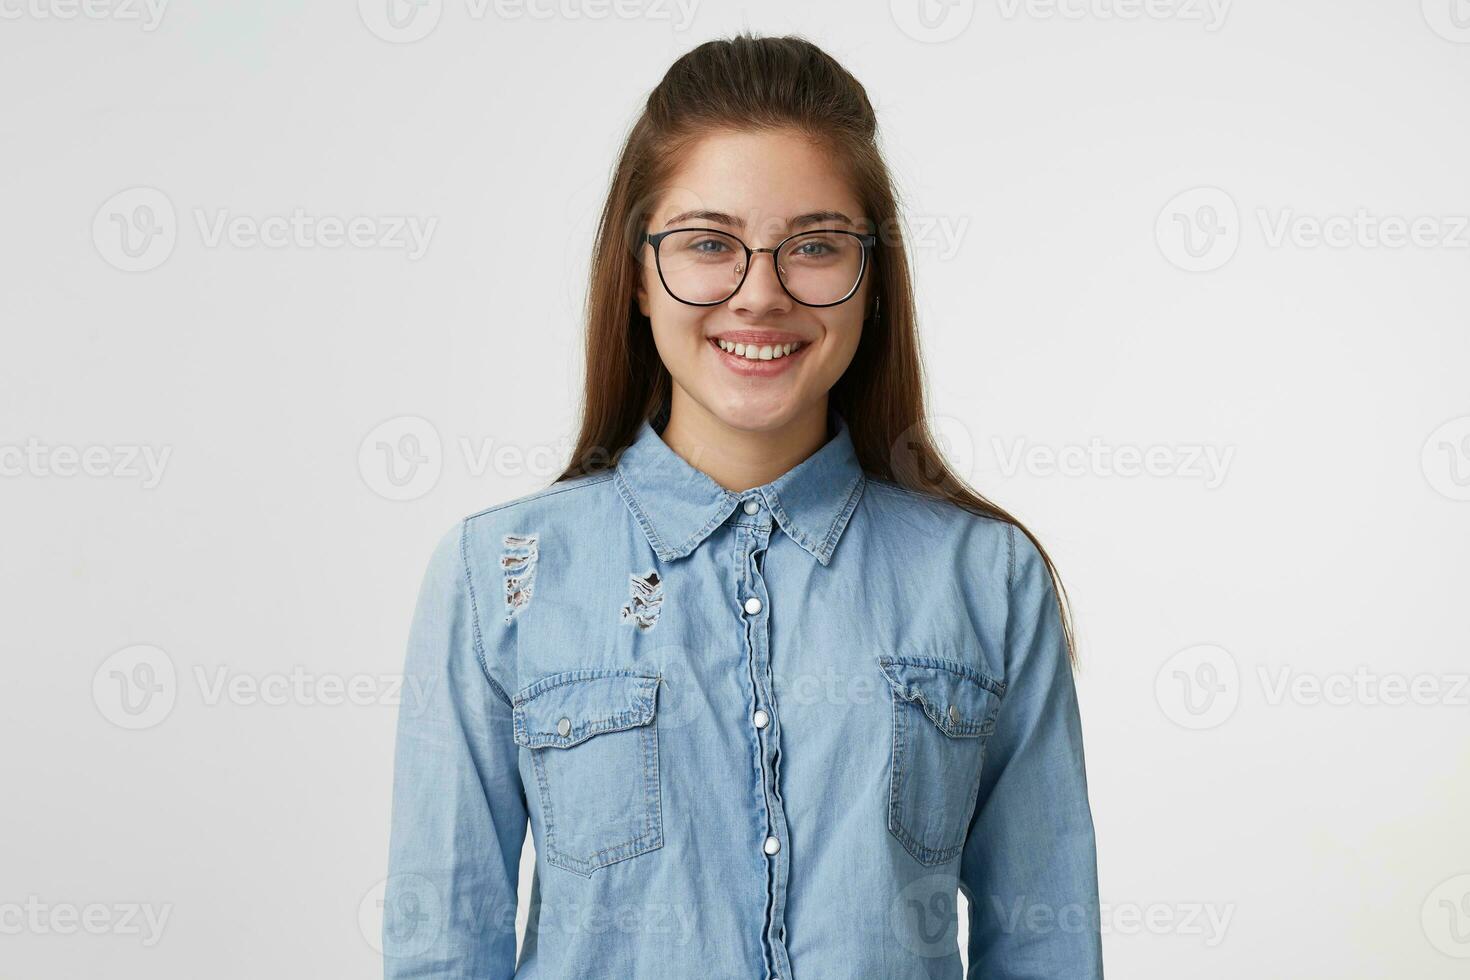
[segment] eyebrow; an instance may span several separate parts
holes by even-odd
[[[720,211],[698,209],[679,213],[670,218],[665,224],[665,228],[691,220],[699,220],[744,229],[745,221]],[[842,212],[833,210],[820,210],[802,214],[790,220],[789,224],[792,228],[837,221],[852,225],[857,225],[849,216]]]

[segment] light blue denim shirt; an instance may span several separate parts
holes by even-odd
[[[679,980],[895,980],[961,977],[956,893],[968,894],[971,978],[1086,980],[1102,977],[1095,852],[1077,701],[1051,582],[1038,552],[1015,528],[863,473],[844,418],[830,410],[828,443],[771,483],[731,493],[674,453],[647,420],[612,470],[570,480],[464,519],[433,553],[411,629],[404,690],[420,692],[400,709],[384,930],[386,978]],[[529,824],[537,854],[524,948],[515,962],[518,864]]]

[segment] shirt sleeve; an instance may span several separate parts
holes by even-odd
[[[527,826],[527,811],[512,729],[511,702],[485,665],[485,656],[504,657],[506,627],[496,621],[482,636],[465,551],[467,526],[463,523],[439,542],[423,581],[410,631],[396,733],[390,841],[382,936],[385,980],[420,978],[507,980],[514,975],[516,950],[515,919],[520,856]]]
[[[1094,831],[1088,797],[1079,709],[1054,589],[1041,555],[1026,535],[1012,527],[1008,576],[1008,615],[1005,636],[1005,690],[994,730],[987,743],[975,813],[961,859],[960,878],[970,904],[968,953],[970,976],[990,980],[1099,980],[1103,976]]]

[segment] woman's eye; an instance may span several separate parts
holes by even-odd
[[[696,242],[691,246],[695,251],[710,254],[717,254],[721,251],[728,249],[728,246],[722,241],[711,239]]]

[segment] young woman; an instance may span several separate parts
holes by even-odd
[[[678,60],[652,93],[621,154],[598,232],[589,299],[584,420],[571,467],[549,488],[465,518],[434,553],[414,620],[405,671],[421,702],[400,714],[384,938],[387,978],[835,979],[960,977],[956,891],[968,893],[971,977],[1101,978],[1094,841],[1065,615],[1048,558],[1025,529],[950,473],[926,431],[914,308],[893,190],[875,143],[875,115],[859,82],[804,39],[740,37],[701,45]],[[528,823],[537,853],[524,946],[516,963],[518,866]]]

